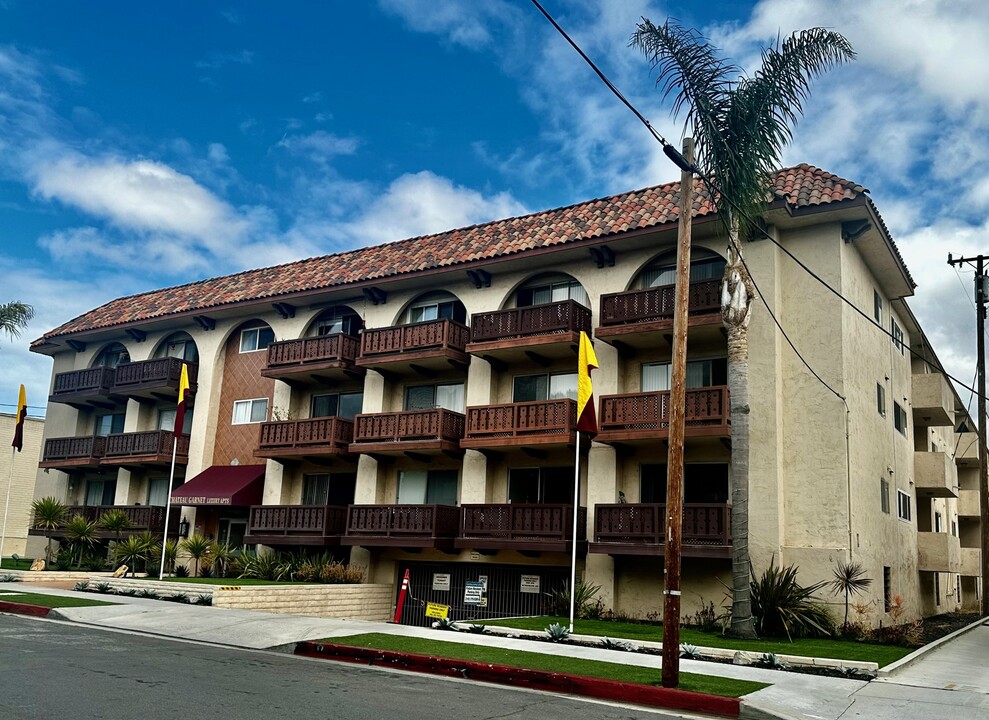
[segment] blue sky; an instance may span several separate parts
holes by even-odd
[[[19,340],[0,339],[0,411],[13,411],[18,382],[27,384],[29,405],[41,407],[47,394],[51,360],[26,352],[29,340],[110,298],[234,271],[432,232],[673,180],[679,175],[654,142],[526,0],[403,0],[210,4],[186,1],[158,4],[0,1],[0,258],[7,270],[1,301],[19,299],[35,306],[38,316]],[[864,184],[874,198],[920,287],[912,304],[949,371],[969,381],[975,369],[971,274],[959,275],[945,264],[946,255],[989,251],[989,93],[989,10],[976,0],[919,0],[890,13],[881,0],[763,0],[757,3],[665,3],[634,0],[545,0],[545,5],[658,129],[674,141],[681,131],[655,87],[647,61],[626,43],[641,15],[660,23],[668,15],[701,29],[743,67],[756,67],[759,49],[782,33],[823,24],[847,35],[860,59],[818,81],[784,162],[809,162]]]

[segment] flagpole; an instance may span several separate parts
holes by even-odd
[[[574,627],[575,603],[576,590],[575,585],[576,578],[577,534],[579,498],[580,452],[580,445],[581,431],[577,429],[576,434],[575,469],[574,478],[573,513],[570,588],[569,629],[572,634]]]
[[[171,502],[171,494],[176,463],[178,437],[173,432],[173,448],[169,478],[167,488],[166,512],[164,526],[164,534],[162,546],[159,580],[163,580],[165,562],[166,548],[167,543]]]
[[[16,457],[16,448],[12,447],[11,454],[11,462],[8,480],[8,484],[6,494],[2,531],[0,531],[0,561],[2,561],[3,553],[3,548],[5,541],[5,537],[8,514],[10,495],[13,477],[14,462]]]

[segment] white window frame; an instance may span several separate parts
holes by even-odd
[[[269,398],[254,398],[234,401],[231,420],[231,425],[258,424],[267,421],[269,408],[268,406]],[[238,412],[238,407],[242,407],[247,406],[247,417],[250,418],[254,416],[254,405],[257,403],[264,403],[264,417],[259,420],[237,420]]]
[[[897,489],[897,515],[899,519],[908,522],[912,522],[912,504],[910,494],[901,490]]]
[[[268,330],[272,332],[272,343],[275,342],[274,333],[272,329],[266,326],[255,326],[257,327],[246,328],[241,331],[240,337],[239,352],[242,354],[266,350],[268,346],[259,347],[260,341],[260,332],[264,330]],[[252,333],[254,334],[253,347],[245,349],[245,337]]]

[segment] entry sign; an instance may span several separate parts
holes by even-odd
[[[451,575],[447,573],[434,573],[433,576],[432,591],[449,591],[451,588]]]
[[[464,604],[469,605],[480,605],[482,601],[482,596],[484,589],[483,583],[469,581],[465,583],[464,600]]]
[[[425,614],[428,617],[443,619],[448,618],[449,606],[435,603],[427,603]]]
[[[540,591],[540,576],[536,575],[521,575],[520,593],[538,594]]]

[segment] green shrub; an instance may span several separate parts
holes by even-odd
[[[834,634],[834,622],[825,606],[812,596],[828,583],[822,581],[806,588],[797,583],[797,568],[793,565],[777,568],[774,557],[770,565],[758,579],[753,576],[751,584],[751,596],[752,612],[756,622],[756,631],[762,637],[781,637],[830,636]]]
[[[201,594],[196,597],[195,605],[208,606],[212,605],[212,594]]]
[[[545,614],[557,616],[569,616],[571,601],[568,582],[564,581],[562,588],[544,593]],[[575,617],[587,619],[588,607],[594,605],[593,601],[600,590],[600,585],[588,585],[582,579],[577,583],[574,601],[574,607]]]
[[[570,631],[568,627],[558,623],[554,623],[547,628],[545,630],[549,639],[554,642],[563,642],[568,640],[570,635]]]

